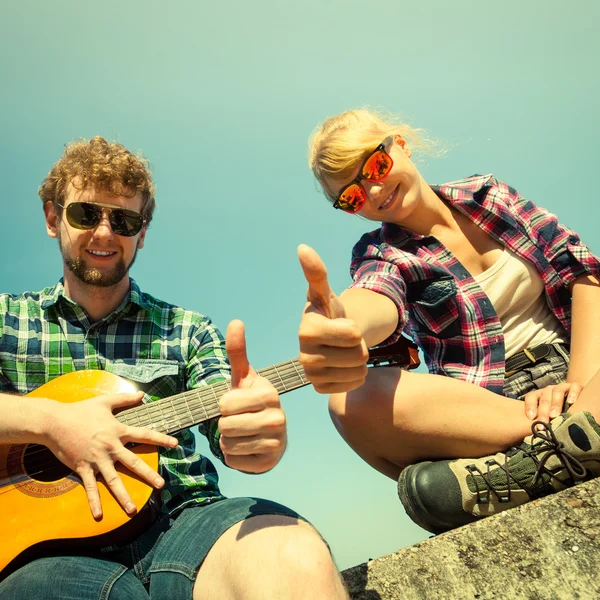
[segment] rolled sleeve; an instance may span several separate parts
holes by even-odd
[[[561,248],[555,255],[553,259],[553,263],[565,285],[570,289],[577,278],[583,275],[593,275],[600,279],[600,261],[589,249],[586,245],[582,243],[578,235],[571,232],[563,243]]]
[[[513,208],[526,228],[529,235],[558,274],[564,285],[570,289],[577,278],[583,275],[593,275],[600,278],[600,261],[581,240],[577,233],[560,223],[555,215],[525,199],[513,189],[508,187]]]
[[[353,251],[353,257],[350,269],[353,282],[348,288],[364,288],[386,296],[395,304],[398,314],[398,324],[396,330],[380,345],[387,345],[392,344],[400,338],[408,319],[408,314],[406,304],[406,284],[398,266],[386,259],[384,244],[373,243],[368,233],[355,247]]]

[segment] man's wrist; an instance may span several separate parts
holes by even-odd
[[[27,402],[26,409],[28,415],[26,436],[31,437],[32,443],[37,443],[44,444],[50,439],[50,432],[55,428],[55,409],[58,402],[45,398],[23,398]]]

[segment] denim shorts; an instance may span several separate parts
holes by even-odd
[[[191,600],[193,587],[200,565],[218,538],[234,524],[257,515],[281,515],[303,520],[295,511],[272,501],[254,498],[233,498],[221,500],[211,504],[186,507],[176,517],[160,519],[135,541],[115,550],[82,556],[76,555],[55,556],[35,559],[8,576],[0,585],[0,600]]]
[[[504,396],[517,399],[521,399],[530,391],[565,382],[569,365],[569,356],[567,348],[563,345],[558,343],[553,345],[558,355],[543,359],[535,364],[523,368],[509,377],[505,379],[503,391]]]

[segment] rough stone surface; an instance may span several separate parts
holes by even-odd
[[[416,545],[346,570],[343,574],[353,600],[423,599],[432,600],[521,600],[571,600],[600,599],[600,478],[534,502],[435,537]]]

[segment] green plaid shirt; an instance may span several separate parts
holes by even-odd
[[[27,394],[52,379],[75,370],[102,369],[133,381],[139,389],[145,392],[144,403],[228,379],[230,371],[222,336],[209,319],[197,313],[168,304],[140,291],[139,287],[131,280],[130,291],[119,307],[105,318],[95,323],[90,322],[85,311],[66,296],[62,281],[55,286],[35,293],[28,292],[18,296],[0,294],[0,392]],[[160,472],[167,483],[161,492],[162,512],[172,512],[189,503],[207,503],[223,498],[218,487],[218,475],[210,460],[196,452],[195,435],[190,429],[175,434],[181,444],[175,449],[160,449]],[[219,445],[217,418],[200,424],[200,432],[205,435],[215,456],[223,460]]]

